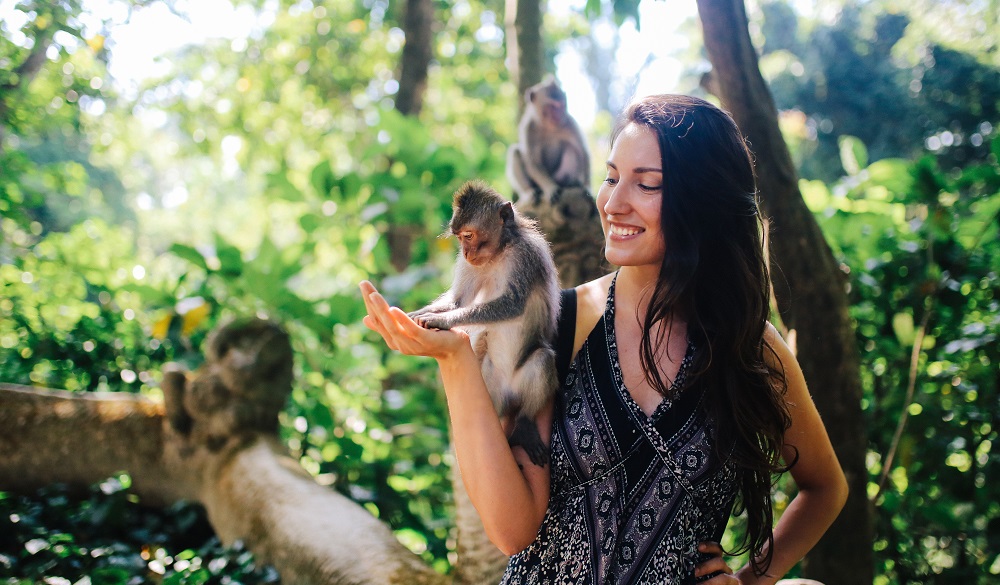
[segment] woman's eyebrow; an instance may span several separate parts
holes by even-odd
[[[662,173],[662,169],[654,167],[637,167],[631,171],[636,174],[641,174],[651,172]],[[614,170],[618,170],[618,167],[611,161],[607,161],[606,165]]]

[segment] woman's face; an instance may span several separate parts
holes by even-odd
[[[663,172],[658,142],[652,129],[630,122],[616,138],[607,163],[607,176],[600,188],[597,199],[606,240],[606,257],[610,263],[620,266],[654,266],[658,270],[665,252],[665,245],[660,223],[660,215],[663,193]]]

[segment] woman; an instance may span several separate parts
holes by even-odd
[[[846,498],[847,484],[793,354],[768,322],[769,290],[751,157],[732,118],[706,101],[685,96],[663,95],[643,98],[628,107],[613,134],[607,174],[597,199],[606,239],[606,257],[619,271],[565,292],[562,323],[571,333],[573,361],[554,402],[537,420],[551,451],[551,470],[532,465],[521,448],[509,449],[501,423],[496,417],[467,337],[462,332],[424,330],[386,303],[369,283],[361,283],[369,314],[364,323],[382,335],[390,347],[404,353],[434,357],[438,361],[448,401],[456,454],[469,494],[492,541],[511,558],[503,583],[774,583],[812,547],[837,516]],[[747,534],[742,549],[751,551],[751,562],[735,573],[723,562],[718,544],[735,502],[747,512]],[[773,529],[770,490],[773,474],[789,469],[799,491]]]

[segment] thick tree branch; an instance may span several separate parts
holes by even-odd
[[[148,503],[163,505],[196,495],[194,488],[170,473],[164,460],[163,405],[135,395],[120,393],[76,393],[0,384],[0,489],[25,492],[53,483],[64,483],[71,486],[85,487],[126,469],[132,477],[132,489]]]

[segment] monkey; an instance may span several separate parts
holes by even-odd
[[[522,446],[534,464],[544,466],[548,461],[548,454],[535,422],[535,417],[551,398],[558,384],[553,346],[559,307],[559,291],[556,269],[547,243],[533,221],[519,214],[512,204],[484,182],[471,180],[458,189],[453,195],[453,214],[448,227],[460,244],[451,288],[430,305],[408,314],[417,324],[429,329],[460,328],[468,333],[494,406],[500,416],[513,421],[513,428],[508,439],[510,444]]]
[[[590,180],[590,160],[584,137],[577,123],[568,113],[566,95],[552,76],[529,88],[525,94],[525,109],[519,124],[519,142],[509,147],[506,171],[507,177],[518,197],[517,202],[522,205],[550,204],[557,191],[562,187],[579,186],[587,188]]]
[[[203,446],[212,452],[219,452],[234,439],[238,442],[259,433],[275,434],[278,429],[278,417],[291,391],[293,355],[288,335],[278,324],[264,319],[253,318],[234,321],[213,330],[206,341],[205,362],[191,378],[179,364],[169,364],[164,367],[162,385],[166,418],[170,427],[194,445]]]

